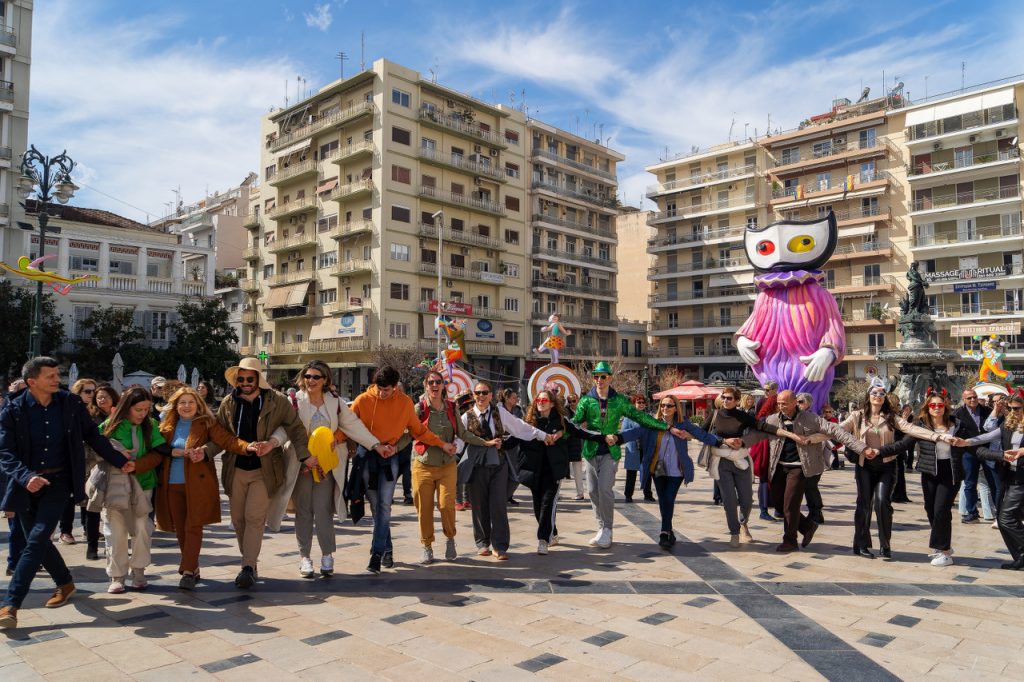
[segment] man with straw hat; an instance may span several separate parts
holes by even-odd
[[[245,357],[238,365],[226,369],[224,377],[234,390],[224,398],[217,412],[218,421],[239,438],[257,444],[256,452],[239,455],[225,452],[222,461],[222,479],[241,556],[241,570],[235,580],[235,586],[246,590],[254,585],[257,577],[257,562],[260,553],[270,499],[284,483],[286,467],[282,446],[290,440],[298,459],[305,460],[308,456],[306,432],[297,412],[285,396],[271,388],[264,375],[260,361],[253,357]],[[211,443],[207,447],[212,457],[219,448]]]

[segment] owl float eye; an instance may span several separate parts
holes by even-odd
[[[815,240],[811,237],[807,235],[801,235],[791,239],[788,244],[788,247],[791,252],[798,253],[805,253],[810,251],[814,248]]]
[[[772,242],[767,240],[763,240],[756,245],[756,250],[759,255],[766,256],[774,253],[775,249],[775,244]]]

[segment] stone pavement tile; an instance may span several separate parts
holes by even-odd
[[[106,661],[100,661],[84,665],[76,665],[76,667],[47,675],[47,679],[53,682],[113,682],[122,680],[130,682],[133,678],[125,674]]]
[[[462,682],[467,679],[462,675],[432,664],[424,660],[417,659],[379,672],[380,678],[402,682],[413,679],[436,680],[440,682]]]
[[[530,624],[530,627],[539,631],[544,631],[556,636],[560,635],[577,638],[581,640],[598,633],[604,630],[604,623],[598,624],[588,624],[570,621],[555,615],[549,616]]]
[[[333,657],[314,647],[289,637],[276,637],[262,641],[252,649],[264,660],[285,671],[293,673],[332,661]]]
[[[551,604],[549,599],[536,600],[526,607],[512,605],[505,600],[505,595],[495,595],[486,602],[477,604],[472,607],[475,613],[484,617],[490,617],[499,618],[508,623],[523,626],[542,620],[548,616],[548,612],[546,605]]]
[[[412,661],[412,658],[392,649],[389,645],[379,645],[376,640],[364,639],[361,634],[335,640],[316,647],[325,654],[345,663],[356,665],[375,674],[379,674],[384,670]]]
[[[270,680],[277,682],[284,682],[301,679],[295,674],[286,671],[264,660],[260,660],[255,662],[215,673],[216,679],[228,681],[235,680],[242,682],[250,682],[255,679]]]
[[[244,647],[279,635],[278,631],[273,625],[251,620],[245,617],[228,616],[219,620],[208,622],[203,625],[203,631],[209,636],[216,637],[226,642]]]
[[[22,662],[0,667],[0,678],[5,682],[41,682],[46,679],[39,675],[29,664]]]
[[[736,647],[708,637],[695,637],[685,642],[682,646],[707,658],[740,664],[744,665],[744,670],[760,673],[772,673],[788,661],[796,659],[796,654],[791,654],[787,657],[778,656],[765,652],[759,652],[754,656],[738,656],[738,651]],[[739,672],[734,673],[738,676]]]
[[[158,645],[144,639],[137,638],[130,643],[120,642],[98,646],[90,650],[110,662],[119,669],[127,673],[132,674],[159,667],[179,661],[179,657]]]
[[[626,653],[642,661],[646,661],[675,669],[687,671],[696,671],[713,660],[702,655],[700,650],[686,642],[673,645],[659,644],[630,637],[622,642],[606,647],[606,650],[614,650],[622,653]]]
[[[708,678],[690,670],[677,667],[668,667],[661,664],[646,660],[642,660],[637,663],[616,673],[617,677],[635,680],[639,682],[649,682],[653,680],[670,680],[682,682],[702,680],[707,680]],[[705,665],[708,659],[702,659]]]
[[[93,651],[77,642],[66,637],[29,644],[17,648],[18,655],[36,671],[43,675],[97,662],[102,662],[102,658]]]
[[[523,626],[507,623],[496,617],[489,617],[471,623],[467,626],[469,630],[504,639],[508,639],[529,647],[537,647],[543,643],[556,637],[555,633],[545,631],[531,625]]]
[[[639,640],[662,646],[675,646],[686,640],[687,635],[678,630],[665,627],[665,622],[672,622],[671,620],[660,623],[648,623],[623,617],[615,617],[602,624],[611,630],[624,634],[633,641]]]
[[[825,678],[807,663],[802,660],[794,660],[787,663],[774,671],[770,676],[777,679],[793,682],[819,682]]]
[[[214,680],[214,677],[199,667],[184,661],[133,674],[133,679],[139,682],[177,682],[183,679],[198,680]]]
[[[574,660],[566,660],[536,672],[537,677],[558,680],[578,679],[591,680],[615,680],[615,675],[608,671],[593,667]]]
[[[494,658],[455,644],[446,642],[436,638],[425,636],[420,636],[413,639],[391,645],[393,650],[404,654],[409,657],[425,661],[439,668],[453,672],[458,672],[482,664]]]
[[[511,664],[528,659],[535,655],[535,650],[525,646],[516,641],[491,637],[467,636],[466,630],[453,623],[440,622],[435,619],[423,619],[408,623],[405,627],[431,639],[474,652],[487,660],[495,660]],[[410,645],[414,644],[420,640],[410,640]]]
[[[887,648],[868,652],[873,660],[903,679],[918,679],[924,677],[936,664],[936,660],[923,657],[916,652],[908,652],[895,649],[891,650]]]
[[[638,657],[625,652],[627,648],[619,647],[618,649],[608,646],[601,647],[573,637],[560,636],[544,643],[543,648],[549,652],[575,662],[607,672],[614,672],[634,664],[638,661]]]
[[[327,680],[344,680],[348,682],[375,682],[384,678],[363,668],[341,660],[335,660],[328,664],[324,664],[299,671],[298,675],[302,679],[320,682]]]
[[[172,644],[167,646],[166,650],[182,660],[197,666],[245,654],[248,650],[207,634],[203,637],[186,642]]]
[[[63,627],[63,631],[71,638],[88,647],[131,639],[135,636],[135,628],[125,627],[107,618],[100,616],[91,623],[84,625]]]
[[[527,682],[536,680],[536,674],[507,663],[489,662],[462,672],[468,680],[486,680],[486,682]]]

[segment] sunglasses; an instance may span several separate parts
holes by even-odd
[[[236,379],[236,383],[242,384],[251,383],[257,383],[259,377],[243,376],[238,376]]]
[[[724,401],[729,400],[736,400],[735,396],[729,395],[722,395],[720,399]]]
[[[598,375],[594,375],[596,380],[608,380],[610,375],[606,374],[596,374]]]
[[[659,406],[663,409],[667,408],[671,409],[675,409],[675,405],[671,403],[663,403]]]
[[[551,400],[547,398],[541,397],[537,398],[533,401],[537,404],[546,404],[551,402]]]
[[[433,386],[442,385],[444,384],[443,380],[438,380],[434,379],[432,380],[427,380],[426,383],[429,386]]]
[[[1013,412],[1017,412],[1024,411],[1024,407],[1020,406],[1012,407],[1008,407],[1008,409]]]
[[[492,392],[489,390],[484,390],[480,391],[474,391],[474,395],[479,396],[483,396],[488,395]]]
[[[303,377],[306,380],[320,380],[324,379],[324,375],[314,374],[304,374]]]
[[[885,397],[887,393],[883,390],[878,390],[876,391],[871,391],[868,395],[875,397]]]
[[[802,399],[798,399],[795,401],[799,404],[805,404],[806,402],[806,400]]]
[[[968,400],[978,400],[978,397],[976,396],[970,396],[963,399]]]
[[[946,403],[929,403],[928,406],[929,409],[940,409],[944,408],[945,404]]]
[[[91,389],[83,389],[80,394],[86,395],[90,395],[95,393],[95,390]]]

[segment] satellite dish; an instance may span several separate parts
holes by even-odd
[[[870,86],[865,86],[860,97],[857,101],[858,103],[866,101],[868,99],[870,92]]]

